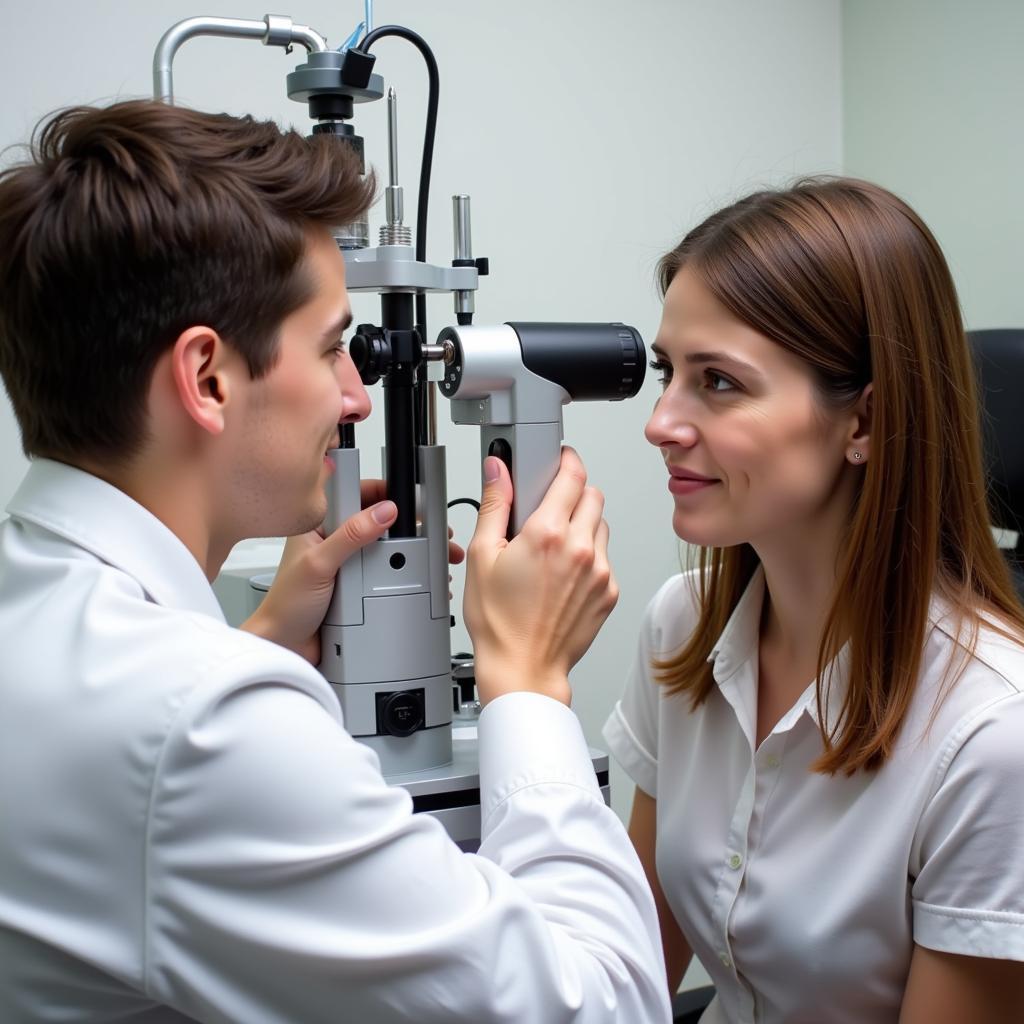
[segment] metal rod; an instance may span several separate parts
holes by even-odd
[[[427,446],[433,446],[437,444],[437,387],[434,382],[429,380],[423,383],[426,388],[426,426],[425,441]]]
[[[328,47],[326,39],[309,26],[301,25],[292,25],[292,42],[303,46],[309,53],[326,51]]]
[[[159,41],[153,59],[154,98],[169,103],[173,103],[173,61],[178,50],[183,43],[198,36],[213,36],[259,40],[268,45],[289,46],[296,42],[311,52],[327,50],[327,42],[321,35],[305,25],[292,25],[290,20],[281,16],[268,15],[263,21],[215,17],[196,17],[183,20],[170,28]]]
[[[389,174],[389,185],[394,186],[399,185],[398,176],[398,149],[397,126],[397,95],[394,88],[389,88],[387,98],[388,148]]]
[[[467,260],[472,259],[472,251],[470,205],[470,195],[458,194],[452,196],[453,210],[454,256],[455,260]]]
[[[388,150],[389,184],[385,190],[385,203],[386,225],[395,227],[402,225],[404,217],[404,193],[398,181],[398,140],[397,117],[397,94],[393,88],[389,88],[387,102]],[[403,239],[406,232],[393,235],[383,230],[381,244],[410,244],[411,234],[408,240]]]
[[[453,208],[454,266],[465,265],[472,261],[472,249],[470,199],[468,195],[458,194],[452,196]],[[475,308],[475,293],[471,290],[456,290],[453,294],[455,311],[458,323],[463,326],[471,324]]]

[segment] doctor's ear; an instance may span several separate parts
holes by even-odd
[[[218,435],[224,430],[224,412],[231,395],[231,374],[234,354],[215,330],[202,326],[187,328],[176,340],[171,352],[171,369],[176,392],[183,408],[198,426],[211,434]]]
[[[871,447],[871,427],[873,407],[873,383],[868,383],[863,390],[854,407],[851,425],[846,444],[846,459],[854,465],[862,466],[869,460]]]

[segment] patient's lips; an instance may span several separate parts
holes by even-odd
[[[689,495],[703,492],[721,481],[716,478],[710,477],[682,467],[668,464],[669,474],[668,489],[675,495]]]

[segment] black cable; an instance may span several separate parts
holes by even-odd
[[[387,25],[373,30],[359,44],[359,50],[367,52],[376,41],[384,37],[395,36],[405,39],[417,47],[426,62],[429,86],[425,136],[422,156],[417,206],[416,239],[415,255],[418,262],[426,263],[427,219],[429,193],[439,97],[439,77],[437,63],[432,51],[423,38],[415,32],[403,26]],[[426,344],[426,293],[416,295],[416,312],[417,326],[421,333],[421,340]]]
[[[448,502],[447,507],[450,509],[456,506],[465,504],[473,507],[478,513],[480,510],[480,503],[474,499],[468,498],[458,498]]]

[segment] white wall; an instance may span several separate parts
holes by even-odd
[[[487,3],[480,0],[378,0],[375,21],[404,23],[424,34],[435,50],[441,70],[441,106],[431,200],[430,259],[450,260],[450,194],[460,190],[472,194],[475,250],[491,258],[492,273],[478,293],[478,322],[529,319],[623,320],[653,341],[660,310],[651,276],[658,256],[698,219],[745,189],[808,172],[838,170],[840,155],[840,16],[838,0],[688,0]],[[152,53],[160,34],[174,22],[197,13],[259,18],[265,8],[255,3],[152,0],[135,6],[109,0],[37,0],[6,12],[7,51],[0,65],[0,146],[24,140],[39,116],[62,105],[150,94]],[[631,404],[569,407],[565,432],[607,494],[613,560],[623,589],[621,604],[576,674],[576,705],[593,742],[623,683],[645,602],[678,562],[664,473],[657,454],[643,442],[642,427],[657,390],[652,380]],[[252,113],[307,127],[305,109],[284,96],[284,75],[300,58],[250,42],[203,39],[185,45],[175,65],[177,100],[200,108]],[[426,79],[417,53],[405,43],[388,39],[377,46],[377,68],[399,92],[402,172],[409,221],[413,223]],[[339,43],[362,17],[359,0],[306,0],[274,6]],[[479,468],[475,432],[443,423],[443,440],[450,442],[451,496],[479,493]],[[25,469],[6,398],[0,411],[0,509]],[[383,103],[357,112],[372,162],[384,167]],[[612,776],[616,808],[625,813],[632,791],[618,771]],[[432,330],[450,320],[450,299],[430,299]],[[375,452],[382,436],[379,426],[359,432],[364,451]],[[356,297],[356,317],[375,318],[375,299]],[[463,537],[472,520],[465,508],[452,516]]]
[[[946,254],[957,283],[968,328],[1024,327],[1024,188],[1024,5],[1018,0],[980,0],[971,4],[946,0],[844,0],[842,11],[844,70],[844,170],[892,188],[915,207],[935,233]]]

